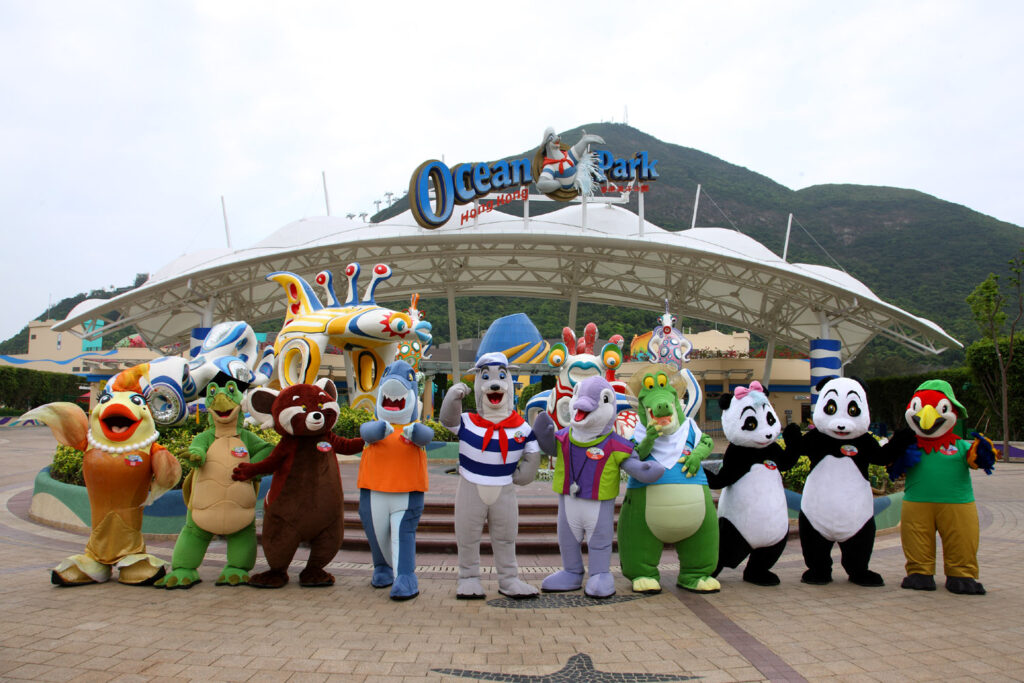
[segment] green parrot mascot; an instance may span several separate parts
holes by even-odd
[[[995,452],[991,441],[976,432],[972,433],[973,441],[963,438],[962,423],[967,416],[966,410],[956,398],[949,383],[942,380],[929,380],[919,385],[908,405],[905,418],[918,439],[889,467],[889,477],[894,480],[906,474],[905,492],[901,513],[901,538],[906,560],[906,573],[900,587],[907,589],[935,591],[936,533],[942,538],[946,590],[958,594],[981,595],[986,591],[978,579],[979,520],[971,480],[971,469],[980,469],[991,475],[995,461]]]

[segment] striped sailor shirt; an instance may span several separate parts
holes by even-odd
[[[478,484],[500,486],[512,483],[512,477],[522,455],[536,453],[540,450],[532,430],[528,423],[515,413],[500,423],[490,423],[475,413],[462,413],[458,435],[459,439],[459,472],[467,481]]]

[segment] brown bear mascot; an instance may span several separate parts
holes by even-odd
[[[265,502],[262,544],[270,570],[251,576],[248,585],[263,588],[281,588],[288,582],[287,570],[301,542],[310,544],[309,558],[299,577],[300,585],[306,587],[334,585],[334,576],[323,569],[340,549],[343,533],[343,494],[336,453],[353,454],[362,451],[363,439],[344,439],[331,431],[339,415],[336,386],[329,379],[320,379],[314,384],[295,384],[278,392],[267,388],[256,388],[247,399],[252,416],[263,425],[271,425],[283,437],[269,457],[259,463],[242,463],[234,469],[233,479],[243,481],[260,475],[273,474],[273,482]]]

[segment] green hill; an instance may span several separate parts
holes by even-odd
[[[1024,247],[1024,231],[1019,227],[914,190],[878,186],[820,185],[794,191],[758,173],[694,149],[665,142],[625,124],[593,123],[563,132],[563,140],[573,143],[584,130],[601,135],[612,154],[627,157],[645,149],[658,163],[659,180],[645,199],[646,219],[670,231],[689,228],[698,182],[703,191],[696,222],[698,226],[734,227],[782,255],[789,212],[795,215],[787,259],[835,267],[834,260],[883,299],[914,314],[934,321],[966,345],[978,337],[965,298],[989,272],[1003,273],[1007,261]],[[932,365],[947,366],[963,357],[958,353],[948,353],[937,359],[927,359],[910,352],[896,351],[896,345],[878,340],[869,347],[872,353],[902,358],[912,368],[926,370]],[[405,196],[373,220],[395,216],[408,208]],[[531,205],[532,215],[560,208],[556,203]],[[521,215],[521,205],[511,204],[505,211]],[[520,158],[534,151],[526,150],[505,158]],[[637,211],[635,197],[626,208]]]
[[[137,287],[144,283],[149,275],[141,273],[136,276],[134,285],[121,287],[110,290],[94,290],[88,293],[80,293],[74,296],[66,298],[49,308],[33,320],[41,321],[47,319],[61,320],[67,317],[71,310],[80,303],[88,299],[110,299]],[[6,355],[23,354],[28,352],[28,325],[10,338],[0,343],[0,354]],[[122,333],[122,337],[134,331],[130,330]]]

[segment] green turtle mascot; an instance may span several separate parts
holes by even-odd
[[[187,505],[186,522],[176,541],[172,556],[172,570],[155,584],[168,589],[189,588],[200,582],[198,568],[214,535],[224,536],[227,543],[227,564],[216,581],[216,585],[238,585],[248,583],[249,571],[255,566],[257,541],[255,518],[258,483],[232,480],[232,472],[239,463],[260,462],[268,456],[274,447],[251,432],[241,428],[243,394],[234,380],[229,380],[222,386],[212,382],[207,386],[205,402],[211,426],[192,440],[188,453],[193,469],[182,488]]]
[[[720,591],[720,583],[712,576],[717,566],[719,547],[718,521],[707,480],[700,463],[711,454],[713,440],[702,433],[691,417],[700,405],[701,391],[691,372],[663,364],[650,364],[641,368],[630,378],[629,385],[638,400],[639,423],[633,435],[641,461],[654,458],[666,468],[665,474],[648,485],[633,477],[629,478],[618,524],[618,546],[623,575],[633,581],[633,592],[656,593],[661,590],[658,566],[665,544],[675,545],[680,564],[677,585],[692,592],[711,593]]]

